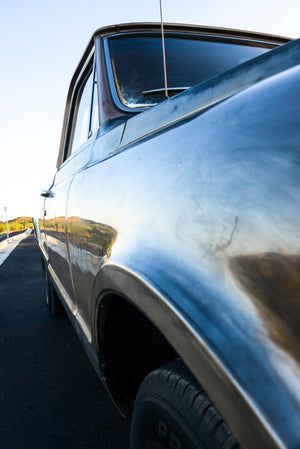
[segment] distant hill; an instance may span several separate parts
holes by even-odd
[[[9,232],[17,231],[33,227],[32,218],[30,217],[22,216],[8,221],[8,228]],[[6,222],[0,221],[0,233],[5,233],[6,231]]]

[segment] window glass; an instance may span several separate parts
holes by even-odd
[[[162,53],[162,43],[160,35],[146,35],[114,36],[108,38],[111,66],[116,91],[123,104],[130,107],[141,107],[153,105],[165,99],[164,86],[164,75]],[[268,48],[258,47],[241,42],[205,40],[194,35],[190,36],[186,35],[166,35],[165,40],[168,85],[170,96],[199,83],[219,73],[238,65],[247,60],[266,52]]]
[[[76,104],[74,117],[75,119],[75,127],[73,133],[72,148],[71,153],[76,152],[79,147],[88,139],[89,132],[90,118],[91,105],[93,82],[93,72],[91,71],[82,87],[79,90]]]
[[[99,126],[98,98],[97,91],[97,87],[96,70],[95,72],[95,76],[93,86],[93,90],[92,109],[91,119],[90,130],[90,136],[96,132]]]

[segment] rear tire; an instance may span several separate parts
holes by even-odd
[[[44,282],[45,298],[46,304],[48,309],[52,315],[57,315],[61,314],[62,310],[63,310],[62,305],[55,290],[48,270],[47,264],[43,259],[42,262],[44,278]]]
[[[143,381],[138,392],[135,404],[131,426],[130,449],[240,449],[229,428],[206,394],[180,360],[176,360],[166,364],[150,373]]]

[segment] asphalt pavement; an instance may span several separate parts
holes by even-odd
[[[32,235],[21,242],[0,267],[0,449],[128,449],[129,425],[118,413],[92,367],[66,315],[52,318],[45,305],[39,250]]]

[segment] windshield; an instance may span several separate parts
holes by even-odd
[[[132,108],[146,107],[151,106],[165,99],[164,92],[164,78],[161,34],[139,35],[110,36],[107,41],[110,56],[109,61],[109,70],[114,82],[114,87],[119,100],[126,106]],[[170,35],[165,36],[167,75],[170,96],[199,83],[219,73],[227,70],[267,51],[268,49],[247,44],[213,40],[206,40],[202,37],[191,35]]]

